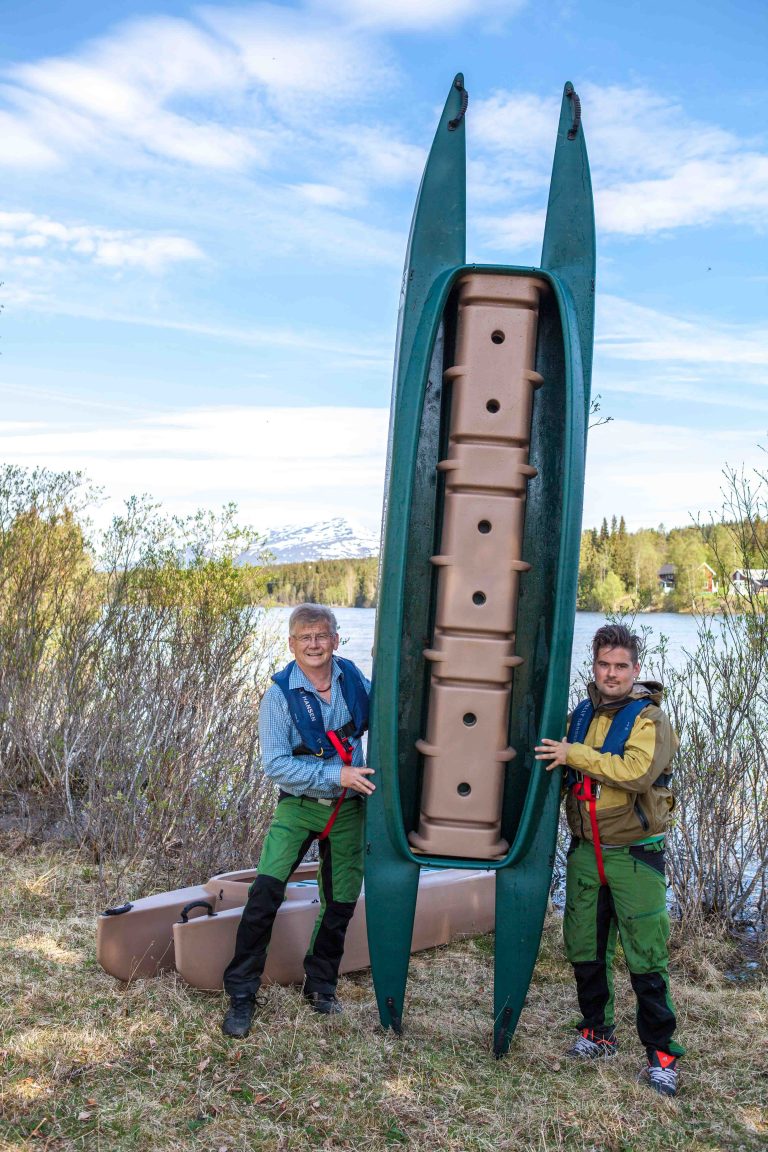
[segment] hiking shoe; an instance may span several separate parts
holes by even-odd
[[[602,1059],[608,1059],[613,1057],[617,1054],[618,1046],[615,1036],[612,1032],[604,1036],[589,1028],[583,1028],[574,1044],[566,1051],[565,1057],[583,1060]]]
[[[335,1015],[343,1013],[343,1006],[334,993],[314,992],[305,992],[304,997],[314,1011],[324,1015]]]
[[[225,1035],[235,1038],[244,1038],[249,1034],[251,1022],[256,1008],[256,997],[252,995],[244,995],[240,996],[231,996],[230,1005],[222,1023],[222,1030]]]
[[[641,1079],[648,1083],[651,1088],[661,1095],[671,1097],[676,1096],[678,1081],[677,1058],[669,1054],[656,1050],[649,1061],[648,1066],[641,1075]]]

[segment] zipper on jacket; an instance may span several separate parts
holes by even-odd
[[[639,798],[636,798],[634,804],[634,809],[644,831],[648,831],[650,827],[648,819],[640,804]]]

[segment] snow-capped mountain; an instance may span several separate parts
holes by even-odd
[[[242,553],[237,560],[237,564],[260,564],[264,562],[261,554],[265,551],[271,554],[270,563],[280,564],[323,559],[349,559],[378,555],[380,546],[379,535],[371,530],[338,517],[327,521],[307,526],[287,526],[283,528],[270,530],[259,546],[251,551]]]

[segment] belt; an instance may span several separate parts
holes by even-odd
[[[336,804],[339,798],[328,799],[326,798],[318,798],[307,796],[296,796],[281,789],[278,796],[278,803],[287,798],[299,800],[301,802],[310,802],[319,804],[327,807],[331,807]],[[358,799],[361,798],[356,795],[346,796],[345,800]]]

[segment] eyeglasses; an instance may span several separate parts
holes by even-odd
[[[302,647],[308,647],[314,644],[326,644],[332,639],[332,633],[327,632],[300,634],[302,635],[295,635],[291,638]]]

